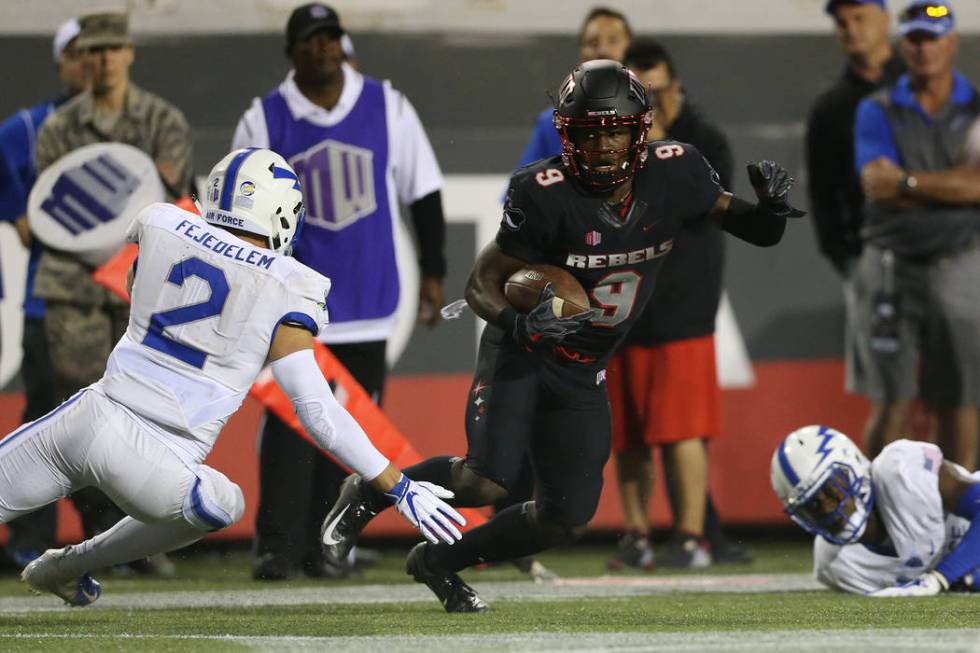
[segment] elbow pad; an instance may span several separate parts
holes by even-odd
[[[319,447],[329,452],[342,463],[368,480],[375,479],[390,463],[373,445],[361,427],[336,399],[315,360],[312,350],[307,349],[294,352],[273,362],[270,367],[277,383],[290,400],[296,414],[307,433]]]

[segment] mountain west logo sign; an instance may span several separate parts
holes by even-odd
[[[49,247],[71,253],[90,265],[100,265],[124,245],[126,232],[132,220],[140,210],[151,203],[163,201],[164,191],[155,165],[148,155],[135,147],[120,143],[99,143],[80,148],[59,159],[43,172],[34,186],[28,200],[28,218],[32,232]]]
[[[377,209],[373,167],[373,154],[371,150],[342,143],[328,139],[288,161],[298,175],[306,201],[307,222],[329,230],[338,231],[371,214]]]

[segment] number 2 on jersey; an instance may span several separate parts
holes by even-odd
[[[166,328],[218,316],[223,310],[230,289],[224,273],[221,269],[193,256],[174,264],[171,268],[167,278],[168,282],[181,287],[189,277],[196,276],[208,285],[211,293],[209,299],[205,301],[152,314],[148,328],[142,344],[182,361],[199,369],[203,368],[207,356],[205,352],[180,342],[163,333]]]
[[[598,281],[591,293],[595,305],[599,307],[598,316],[591,320],[591,324],[601,327],[613,328],[627,319],[631,314],[643,275],[633,271],[623,271],[610,274]]]

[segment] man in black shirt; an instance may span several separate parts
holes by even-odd
[[[904,72],[905,66],[895,54],[889,38],[889,19],[884,0],[830,0],[824,9],[834,20],[836,37],[847,62],[842,75],[835,85],[817,98],[811,109],[806,129],[806,156],[809,179],[808,192],[811,209],[821,251],[842,277],[844,291],[846,331],[845,343],[846,385],[848,390],[855,391],[855,377],[860,374],[854,341],[854,324],[855,301],[851,280],[851,273],[862,250],[861,230],[864,198],[854,166],[853,130],[856,108],[860,100],[876,89],[890,85]]]
[[[607,381],[612,413],[612,440],[626,533],[609,565],[613,569],[629,567],[654,568],[654,554],[649,542],[649,502],[653,487],[652,445],[661,446],[675,533],[666,547],[657,553],[655,566],[691,568],[708,566],[711,562],[750,562],[751,553],[723,537],[716,512],[708,496],[708,463],[705,441],[720,434],[721,397],[717,381],[714,342],[715,319],[721,295],[725,237],[714,221],[697,221],[684,226],[659,274],[654,294],[609,365]],[[726,136],[686,98],[672,59],[661,43],[639,40],[628,49],[625,62],[646,87],[654,107],[654,121],[649,134],[651,140],[667,139],[694,145],[718,172],[722,188],[732,187],[733,155]]]
[[[846,277],[861,251],[861,210],[864,199],[856,173],[849,163],[853,161],[853,127],[856,108],[859,101],[874,90],[894,83],[904,70],[904,64],[896,57],[889,39],[889,19],[884,0],[830,0],[825,7],[835,24],[835,35],[848,61],[842,75],[835,85],[817,98],[812,107],[807,124],[806,150],[809,179],[809,199],[821,250],[842,276]]]
[[[488,607],[456,573],[470,565],[524,557],[576,538],[597,508],[610,442],[609,406],[604,383],[606,364],[652,294],[655,278],[683,223],[716,219],[727,231],[763,247],[780,241],[787,217],[803,215],[786,202],[793,179],[774,162],[751,164],[749,173],[760,202],[755,206],[722,190],[716,173],[693,146],[669,141],[646,143],[652,110],[643,85],[622,64],[607,59],[582,63],[562,84],[555,115],[564,153],[520,169],[512,176],[500,230],[476,261],[465,292],[468,303],[486,322],[466,413],[467,458],[433,457],[411,468],[419,479],[440,480],[455,492],[455,506],[480,506],[498,503],[510,493],[529,450],[536,469],[537,500],[511,506],[468,533],[453,547],[416,546],[408,556],[406,571],[437,594],[447,612],[479,612]],[[527,315],[517,312],[505,299],[503,287],[510,275],[532,262],[557,265],[574,275],[590,297],[592,310],[565,319],[554,315],[550,285],[542,295],[543,301]],[[346,481],[340,499],[324,521],[325,556],[342,558],[362,528],[385,504],[355,475]]]

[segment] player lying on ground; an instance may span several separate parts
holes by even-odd
[[[112,352],[103,379],[79,392],[48,415],[24,426],[0,442],[0,524],[87,486],[97,486],[129,515],[111,529],[77,545],[49,551],[26,567],[21,577],[35,590],[53,592],[72,606],[88,605],[98,598],[101,588],[88,571],[183,547],[240,519],[245,504],[240,488],[221,473],[202,463],[229,416],[236,411],[266,361],[310,437],[356,472],[430,540],[452,544],[465,520],[444,501],[453,494],[433,484],[412,482],[375,449],[359,425],[336,400],[313,358],[312,338],[327,323],[326,298],[331,282],[288,256],[302,229],[304,211],[298,178],[282,157],[268,150],[251,148],[230,153],[210,173],[201,217],[167,204],[154,204],[141,211],[130,229],[129,240],[140,244],[140,253],[127,281],[133,298],[128,329]]]
[[[852,441],[836,430],[821,426],[807,426],[788,435],[775,451],[771,464],[771,482],[787,513],[800,526],[814,535],[814,573],[818,580],[831,588],[878,597],[929,596],[954,588],[976,591],[980,582],[980,476],[944,459],[941,451],[933,444],[902,439],[889,445],[870,463]]]
[[[621,64],[606,59],[583,63],[563,82],[554,119],[563,144],[563,155],[529,165],[513,174],[497,240],[482,252],[472,272],[465,295],[472,309],[486,321],[466,414],[467,458],[436,457],[413,467],[415,474],[454,489],[456,506],[480,506],[498,503],[509,495],[520,474],[524,454],[530,452],[537,478],[536,501],[511,506],[463,537],[452,549],[438,545],[415,547],[408,556],[407,572],[434,591],[448,612],[483,611],[487,606],[455,573],[474,564],[520,558],[572,540],[580,534],[595,512],[602,485],[602,471],[610,452],[610,415],[604,380],[606,362],[648,300],[659,267],[685,221],[716,219],[725,230],[757,245],[773,245],[781,239],[787,217],[802,215],[785,200],[793,179],[773,162],[750,166],[750,176],[760,200],[756,206],[734,197],[718,185],[717,176],[693,146],[674,142],[646,143],[652,108],[642,83]],[[557,265],[573,275],[590,298],[592,310],[565,319],[555,315],[547,287],[539,306],[522,315],[505,299],[504,281],[531,262]],[[324,524],[325,555],[342,561],[365,523],[385,506],[378,493],[351,476]]]

